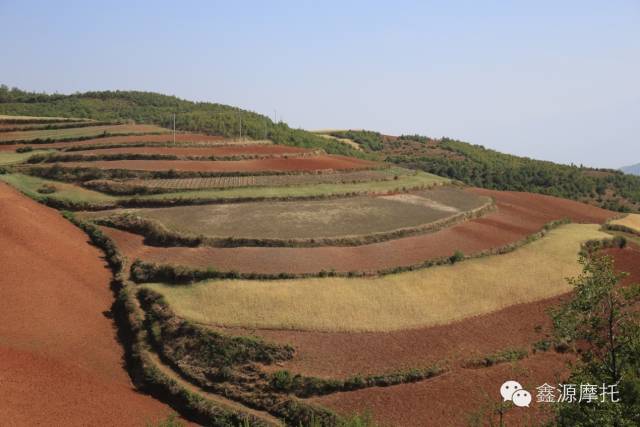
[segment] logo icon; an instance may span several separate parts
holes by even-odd
[[[531,393],[523,389],[522,385],[518,382],[513,380],[508,380],[501,385],[500,389],[500,393],[504,401],[512,401],[515,406],[522,407],[529,407],[532,399]]]

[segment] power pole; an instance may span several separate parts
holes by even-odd
[[[175,146],[176,142],[176,113],[173,113],[173,143]]]
[[[240,127],[240,140],[242,140],[242,117],[240,113],[239,117]]]

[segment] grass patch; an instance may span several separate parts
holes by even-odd
[[[117,198],[105,194],[85,189],[77,185],[59,182],[21,174],[9,174],[5,175],[0,175],[1,180],[11,185],[30,197],[36,199],[40,199],[42,194],[39,190],[43,188],[55,187],[56,191],[48,196],[52,198],[76,203],[85,202],[95,203],[112,202]]]
[[[107,125],[105,126],[92,126],[75,128],[57,129],[33,130],[13,132],[5,132],[0,134],[0,141],[17,141],[40,140],[53,140],[102,135],[106,133],[115,135],[119,134],[138,133],[161,132],[170,132],[167,129],[152,125]]]
[[[598,225],[570,224],[551,231],[543,238],[507,254],[474,259],[452,265],[374,278],[343,278],[307,279],[265,282],[240,280],[209,281],[186,286],[174,286],[162,284],[145,285],[163,294],[177,314],[195,321],[222,325],[267,328],[338,331],[387,331],[449,323],[461,319],[494,311],[514,304],[530,302],[558,295],[572,290],[564,278],[578,274],[581,268],[576,259],[581,245],[586,240],[607,238],[607,234],[600,231]]]
[[[31,157],[35,155],[39,155],[51,153],[53,150],[32,150],[34,151],[22,152],[0,152],[0,166],[5,166],[19,163],[23,162],[27,160]]]

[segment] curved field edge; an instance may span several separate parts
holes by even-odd
[[[629,214],[624,217],[612,220],[607,223],[608,228],[615,230],[628,232],[632,234],[640,235],[640,214]]]
[[[266,282],[239,280],[208,281],[180,287],[163,284],[150,284],[144,285],[162,294],[179,316],[198,322],[226,326],[261,328],[331,331],[389,331],[439,325],[481,314],[492,312],[511,305],[539,300],[568,292],[571,288],[564,278],[577,274],[580,269],[577,259],[582,244],[587,241],[605,239],[609,235],[599,230],[600,226],[591,224],[569,224],[551,231],[543,238],[507,254],[474,259],[462,263],[374,278],[340,278],[280,280]]]
[[[414,175],[401,176],[398,180],[369,182],[349,184],[327,184],[305,185],[292,187],[256,188],[245,188],[222,190],[203,190],[174,192],[143,196],[112,196],[75,185],[17,173],[0,175],[0,179],[16,188],[25,194],[50,206],[72,210],[98,210],[122,207],[142,207],[237,202],[245,200],[270,200],[307,199],[331,197],[344,197],[367,194],[382,194],[424,189],[437,185],[449,184],[450,180],[426,173],[420,172]],[[36,191],[45,184],[63,189],[45,196]]]
[[[456,213],[452,215],[414,226],[402,227],[383,231],[360,234],[353,234],[331,237],[324,237],[320,235],[306,238],[292,238],[234,237],[232,233],[227,236],[214,236],[201,233],[197,235],[192,233],[181,232],[159,220],[148,218],[136,212],[119,213],[103,217],[98,217],[92,220],[96,224],[106,226],[141,235],[145,237],[149,244],[165,247],[183,246],[192,247],[199,246],[222,247],[290,247],[345,246],[356,246],[380,242],[426,233],[435,232],[442,229],[471,219],[480,217],[496,209],[493,200],[485,198],[484,202],[476,208]],[[92,215],[88,215],[86,219],[90,219]]]

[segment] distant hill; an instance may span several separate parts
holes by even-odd
[[[640,175],[640,163],[634,165],[628,166],[621,168],[622,171],[628,174],[639,175]]]
[[[139,123],[150,123],[166,127],[173,127],[173,114],[176,113],[176,129],[181,130],[206,133],[231,137],[246,136],[256,139],[270,139],[280,144],[323,149],[329,153],[347,155],[357,157],[367,157],[367,154],[339,141],[328,139],[300,129],[293,129],[281,122],[275,123],[266,116],[231,106],[215,103],[187,101],[176,97],[151,92],[131,91],[107,91],[78,93],[70,95],[35,93],[0,85],[0,114],[36,116],[53,116],[87,118],[108,121],[119,121],[132,120]]]
[[[575,165],[564,165],[501,153],[484,147],[448,138],[437,139],[418,135],[403,135],[398,137],[383,135],[377,132],[349,130],[330,132],[334,137],[346,137],[358,143],[366,150],[382,155],[386,160],[403,166],[426,171],[459,180],[471,185],[493,189],[535,192],[583,201],[598,206],[617,211],[640,211],[640,177],[625,174],[617,170],[587,168]]]

